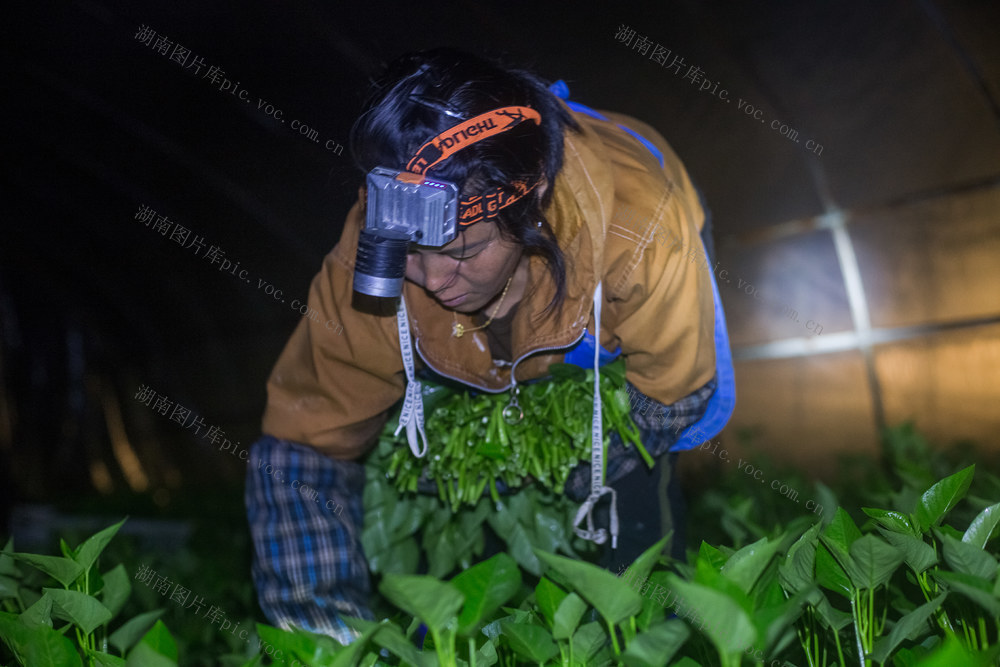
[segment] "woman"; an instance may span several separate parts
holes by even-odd
[[[416,369],[436,373],[481,391],[516,393],[516,383],[544,377],[551,362],[592,363],[596,348],[602,360],[624,354],[629,388],[660,409],[660,417],[634,412],[646,449],[660,460],[651,472],[615,435],[608,453],[606,488],[590,475],[592,464],[581,464],[571,475],[566,494],[611,515],[597,517],[599,525],[619,526],[617,550],[610,550],[603,530],[577,532],[606,544],[605,564],[628,563],[672,525],[673,454],[666,454],[683,429],[701,418],[715,389],[713,277],[705,264],[692,262],[678,246],[652,242],[654,231],[666,231],[687,248],[700,247],[704,213],[682,164],[652,128],[623,116],[573,112],[534,75],[451,50],[435,50],[405,57],[389,66],[352,133],[350,148],[363,173],[373,174],[380,167],[410,184],[431,178],[456,185],[460,195],[453,237],[442,245],[420,245],[417,233],[402,238],[405,272],[401,300],[376,299],[356,293],[370,278],[357,260],[359,240],[367,250],[382,201],[380,192],[362,190],[346,221],[342,236],[311,285],[308,306],[319,315],[301,320],[271,374],[261,440],[254,445],[252,461],[265,461],[320,493],[315,502],[252,465],[248,471],[247,506],[255,547],[254,576],[262,608],[276,626],[299,626],[349,641],[351,636],[338,615],[368,616],[369,574],[359,543],[363,472],[358,460],[370,451],[392,408],[405,394],[410,446],[419,455],[435,444],[424,440]],[[616,224],[615,214],[626,209],[651,222],[638,230]],[[326,508],[339,504],[349,510],[338,517]],[[332,335],[327,322],[341,323],[342,335]]]

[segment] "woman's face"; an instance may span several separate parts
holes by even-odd
[[[470,225],[458,234],[454,240],[442,247],[413,246],[407,258],[406,278],[424,288],[446,308],[465,313],[473,313],[485,307],[499,295],[520,261],[523,249],[520,245],[503,239],[495,222],[485,221]]]

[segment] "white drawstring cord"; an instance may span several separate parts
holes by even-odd
[[[613,550],[617,548],[617,539],[619,532],[619,522],[616,503],[616,490],[603,484],[603,439],[602,406],[600,391],[600,327],[602,296],[602,284],[598,283],[594,296],[594,316],[595,320],[594,343],[594,386],[591,463],[592,467],[591,486],[591,493],[578,510],[574,520],[574,530],[577,536],[601,545],[607,541],[608,533],[603,527],[594,531],[593,509],[599,499],[606,494],[611,495],[610,518],[610,533]],[[585,516],[587,520],[587,530],[578,527]]]
[[[397,326],[402,356],[407,382],[405,397],[398,426],[394,435],[398,435],[401,429],[405,426],[407,435],[407,441],[412,453],[418,458],[424,457],[429,449],[424,428],[424,418],[422,396],[422,384],[415,379],[412,347],[406,307],[404,298],[401,294],[397,310]],[[417,439],[418,432],[424,448],[419,451]]]

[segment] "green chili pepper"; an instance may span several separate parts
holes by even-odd
[[[484,441],[487,446],[491,446],[498,442],[499,439],[496,433],[496,428],[494,420],[491,413],[487,426]]]
[[[540,448],[541,449],[542,469],[547,478],[550,468],[551,464],[552,456],[551,448],[547,446],[543,443]]]
[[[498,432],[501,445],[507,449],[511,449],[511,442],[507,431],[508,426],[502,416],[502,409],[500,403],[497,403],[495,409],[495,420],[497,424]]]
[[[623,438],[628,437],[634,445],[648,467],[653,468],[655,464],[654,461],[645,448],[639,436],[628,429],[619,432],[620,434],[624,433]]]
[[[470,504],[475,501],[474,495],[476,480],[474,476],[470,474],[465,476],[463,483],[462,496],[465,502]]]
[[[489,480],[489,486],[490,494],[492,499],[495,504],[500,504],[500,499],[498,491],[496,487],[496,481],[492,474]]]
[[[549,413],[553,418],[553,420],[561,430],[566,431],[572,438],[572,434],[568,430],[562,415],[555,405],[555,401],[549,403]]]
[[[390,464],[388,472],[389,477],[394,477],[401,463],[402,459],[398,456],[394,456]]]
[[[523,441],[525,446],[525,450],[528,454],[525,464],[524,469],[530,472],[534,470],[539,459],[538,450],[538,443],[537,438],[534,437],[534,433],[529,432],[524,435]]]

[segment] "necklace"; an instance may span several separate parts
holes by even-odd
[[[471,329],[466,329],[462,324],[457,322],[457,315],[454,316],[455,320],[453,324],[452,337],[461,338],[467,332],[475,331],[487,328],[493,321],[502,306],[503,302],[513,278],[513,273],[508,279],[500,299],[492,314],[485,324]]]

